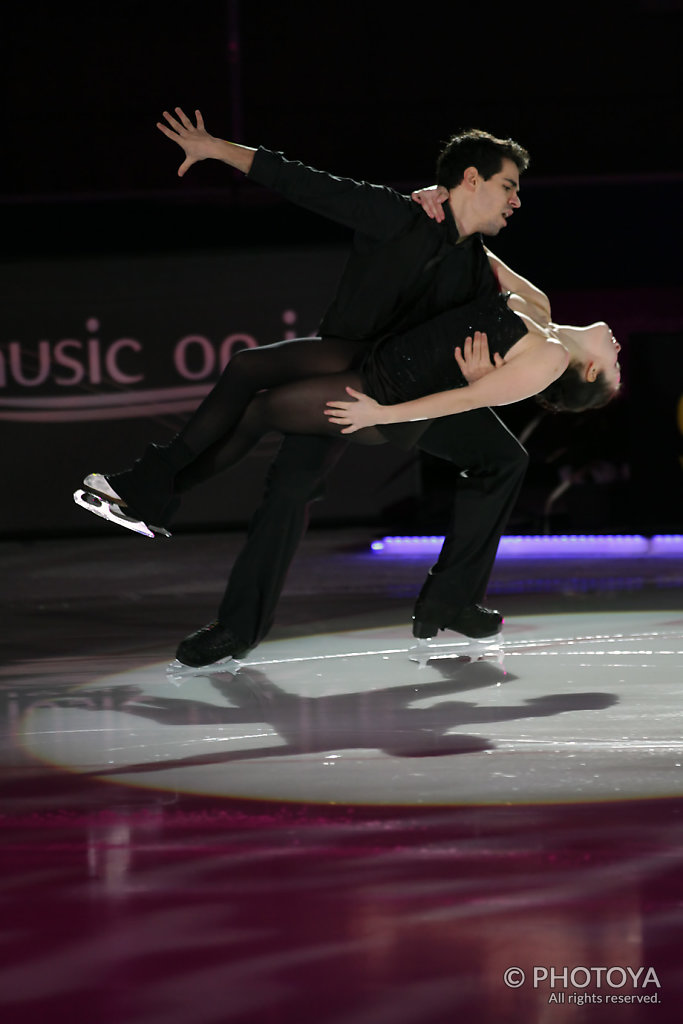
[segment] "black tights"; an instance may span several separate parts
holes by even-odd
[[[197,457],[176,476],[176,489],[181,492],[237,462],[268,432],[340,437],[340,427],[329,422],[323,411],[327,400],[349,399],[344,387],[363,390],[362,378],[356,370],[350,369],[365,349],[365,343],[334,339],[313,338],[279,343],[239,352],[231,360],[217,383],[178,436]],[[381,444],[385,440],[376,428],[366,428],[347,437],[357,444]]]

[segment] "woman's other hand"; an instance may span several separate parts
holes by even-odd
[[[488,338],[485,332],[475,332],[473,337],[466,338],[463,348],[456,347],[454,351],[455,358],[462,373],[468,383],[472,383],[492,372],[497,368],[503,365],[504,359],[497,353],[493,353],[493,363],[489,351]]]
[[[411,195],[412,200],[422,206],[424,212],[438,223],[441,223],[445,218],[445,214],[443,208],[443,204],[449,199],[449,192],[444,186],[434,185],[412,192]]]

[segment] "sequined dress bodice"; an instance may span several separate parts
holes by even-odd
[[[402,334],[391,335],[376,342],[366,356],[361,369],[366,392],[382,404],[394,404],[444,390],[461,387],[467,384],[455,359],[454,350],[476,331],[487,332],[490,352],[504,357],[510,349],[527,331],[525,323],[507,307],[508,292],[476,301],[449,311],[420,326]]]

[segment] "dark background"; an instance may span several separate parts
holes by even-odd
[[[7,225],[20,227],[19,233],[2,232],[9,255],[71,246],[109,250],[120,243],[131,207],[142,201],[176,211],[187,205],[220,206],[252,190],[237,175],[229,180],[223,167],[204,164],[179,183],[174,147],[153,127],[165,108],[202,109],[210,131],[252,145],[263,144],[337,173],[407,187],[431,181],[439,145],[454,132],[473,125],[519,139],[532,153],[532,165],[524,182],[525,225],[498,243],[544,277],[544,286],[584,284],[585,268],[573,266],[577,240],[598,239],[609,248],[598,261],[588,245],[588,265],[600,264],[600,285],[632,278],[635,264],[653,280],[679,280],[679,268],[653,258],[626,260],[620,243],[666,244],[680,227],[681,75],[680,45],[683,11],[680,0],[579,4],[563,7],[518,4],[440,5],[437,11],[416,5],[403,13],[390,3],[249,3],[244,0],[173,2],[121,0],[115,4],[29,3],[10,7],[0,36],[5,138],[0,189]],[[237,217],[229,238],[217,239],[210,218],[197,218],[193,231],[159,216],[158,230],[135,245],[237,242],[242,220]],[[56,238],[49,229],[61,213],[70,230]],[[553,223],[547,223],[548,191],[553,194]],[[298,213],[299,231],[315,229]],[[249,236],[259,218],[249,217]]]
[[[678,0],[561,5],[413,5],[407,9],[386,3],[253,3],[235,0],[166,3],[120,0],[117,4],[33,3],[8,7],[0,36],[4,142],[0,171],[3,264],[37,266],[51,260],[178,254],[286,245],[345,245],[346,232],[279,201],[221,165],[201,164],[180,181],[175,174],[182,154],[154,128],[164,108],[202,109],[209,131],[251,145],[263,144],[333,172],[408,189],[431,182],[440,143],[462,127],[477,126],[518,139],[531,151],[532,164],[522,183],[522,210],[492,247],[499,255],[550,292],[555,319],[573,323],[605,318],[619,330],[625,368],[624,396],[614,408],[589,418],[545,419],[530,430],[538,414],[526,403],[504,414],[513,429],[527,432],[533,462],[516,522],[519,529],[668,530],[680,528],[681,463],[680,398],[683,316],[680,299],[681,163],[681,55],[683,4]],[[448,483],[441,468],[424,463],[418,509],[378,508],[378,515],[392,524],[439,528]],[[571,483],[548,513],[548,497],[568,478]]]

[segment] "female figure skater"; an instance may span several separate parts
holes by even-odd
[[[447,312],[410,331],[386,337],[372,344],[334,339],[286,342],[240,352],[231,360],[218,383],[177,437],[165,446],[151,445],[131,469],[115,474],[92,474],[84,480],[86,491],[78,503],[97,514],[148,535],[165,534],[184,491],[240,460],[268,432],[328,435],[347,434],[354,443],[379,444],[389,440],[406,447],[418,446],[433,419],[486,407],[507,405],[535,396],[548,408],[558,411],[579,411],[604,405],[617,393],[620,381],[619,346],[607,324],[600,322],[584,328],[552,324],[547,296],[490,255],[501,291]]]

